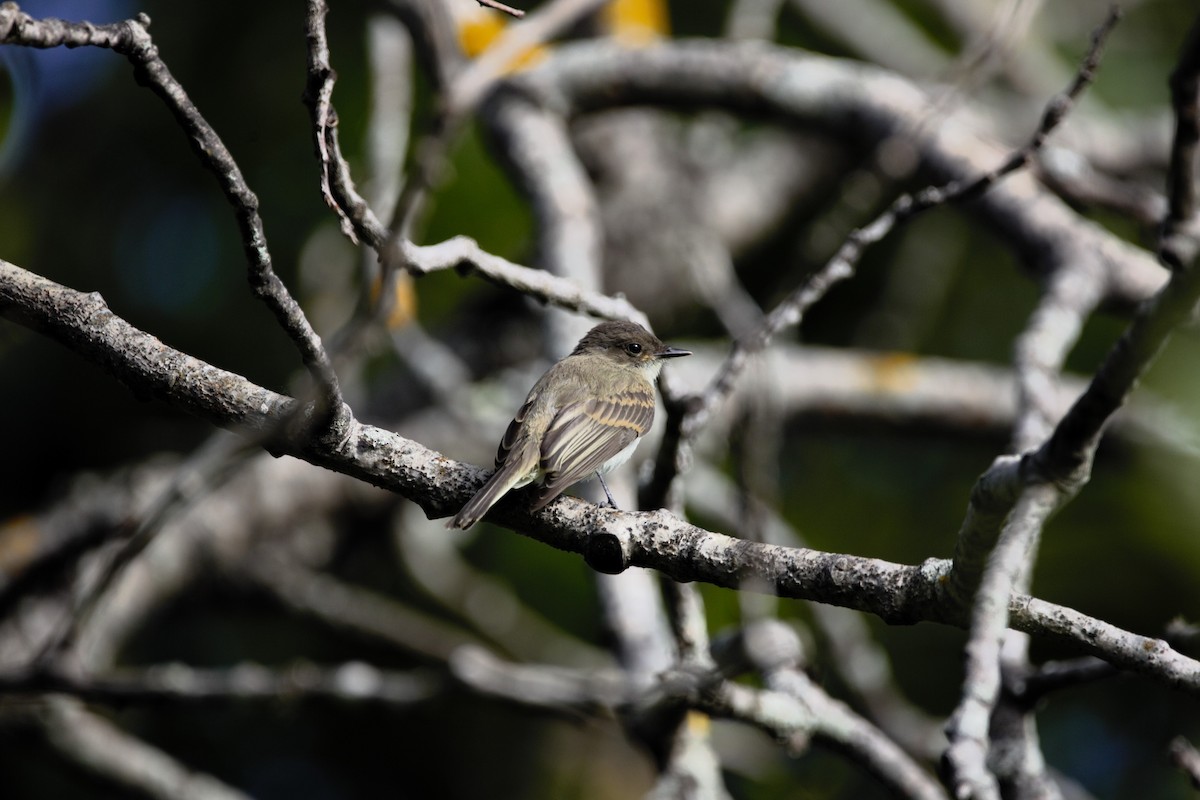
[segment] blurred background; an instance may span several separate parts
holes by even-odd
[[[279,392],[294,392],[299,360],[270,314],[247,290],[245,261],[230,208],[159,100],[135,83],[125,59],[95,48],[40,50],[0,47],[0,258],[81,291],[99,291],[116,314],[179,349]],[[104,716],[183,762],[260,798],[440,797],[615,798],[642,796],[653,783],[653,763],[609,720],[553,718],[451,689],[410,707],[329,702],[98,706]],[[751,235],[723,239],[747,299],[768,309],[893,197],[897,185],[879,179],[872,152],[810,132],[681,112],[633,121],[611,111],[572,130],[605,208],[605,291],[625,293],[649,314],[661,338],[722,353],[730,321],[693,291],[672,291],[680,277],[665,262],[686,263],[714,229],[658,216],[659,241],[639,237],[624,194],[699,218],[675,193],[689,169],[720,156],[732,175],[750,175]],[[304,4],[42,0],[20,3],[30,15],[110,22],[145,11],[165,62],[231,150],[259,198],[275,266],[324,336],[340,329],[358,301],[361,259],[321,200],[308,113],[300,101],[305,79]],[[772,500],[812,547],[909,563],[950,555],[972,483],[1008,442],[1005,430],[863,421],[825,409],[787,416],[772,435]],[[1108,6],[1088,0],[958,4],[927,0],[848,4],[849,26],[825,2],[783,2],[764,30],[778,43],[881,64],[931,87],[957,86],[964,99],[1005,119],[995,129],[1006,147],[1024,141],[1050,94],[1064,87]],[[17,532],[24,521],[93,486],[134,486],[139,470],[170,469],[211,438],[211,427],[159,402],[139,399],[99,368],[37,334],[0,322],[0,571],[20,562]],[[1187,448],[1117,436],[1101,450],[1090,486],[1048,525],[1036,571],[1035,594],[1136,632],[1159,636],[1173,617],[1200,617],[1199,462]],[[958,209],[943,207],[900,229],[866,254],[858,275],[817,306],[790,339],[803,345],[953,359],[1004,367],[1038,297],[1036,285],[1006,249]],[[422,656],[278,611],[276,600],[218,573],[157,607],[113,657],[119,665],[362,662],[393,669],[438,669]],[[1047,761],[1097,798],[1193,796],[1164,753],[1174,735],[1200,737],[1200,703],[1143,678],[1122,677],[1053,694],[1038,715]],[[430,348],[448,348],[478,378],[534,361],[540,310],[503,288],[450,272],[417,280],[401,291]],[[1110,42],[1098,78],[1072,128],[1098,118],[1148,131],[1145,141],[1166,143],[1169,130],[1167,78],[1196,9],[1188,0],[1134,1]],[[496,158],[486,132],[471,128],[453,150],[451,168],[418,225],[420,243],[466,233],[487,250],[522,264],[536,263],[534,216]],[[462,557],[567,636],[594,646],[605,644],[591,573],[578,558],[483,526],[462,543]],[[821,748],[787,759],[759,733],[716,722],[729,791],[737,798],[876,798],[885,790],[856,766]],[[328,572],[442,620],[463,621],[416,583],[402,556],[401,500],[373,495],[327,522]],[[944,717],[958,700],[963,632],[940,626],[892,627],[868,617],[864,622],[890,655],[898,688],[930,714]],[[438,403],[436,389],[390,347],[376,347],[344,377],[357,416],[438,446],[418,415]],[[328,23],[342,142],[353,168],[362,170],[371,90],[366,22],[379,8],[368,2],[334,2]],[[0,728],[0,770],[6,797],[125,797],[128,792],[72,766],[24,728]],[[662,37],[722,37],[761,23],[739,3],[696,0],[658,5],[647,0],[625,6]],[[1194,330],[1177,336],[1143,387],[1194,430],[1200,381]],[[665,174],[629,178],[604,126],[654,126]],[[1000,20],[1004,11],[1025,19],[986,70],[972,72],[972,46],[955,14]],[[1090,375],[1128,319],[1117,310],[1093,315],[1066,366]],[[1135,153],[1118,175],[1129,186],[1162,192],[1163,151]],[[1153,225],[1103,207],[1079,210],[1139,245],[1153,247]],[[733,592],[702,586],[713,632],[738,622],[739,601]],[[498,415],[473,447],[446,455],[485,465],[504,426]],[[413,128],[419,132],[431,117],[429,80],[418,67],[413,86]],[[810,670],[836,695],[839,679],[814,643]],[[574,37],[616,35],[600,20],[572,31]],[[789,601],[779,613],[803,625],[810,611]],[[799,178],[773,180],[751,156]],[[1035,660],[1068,656],[1034,641]],[[716,465],[735,473],[737,460],[726,454]],[[868,28],[892,32],[877,45]]]

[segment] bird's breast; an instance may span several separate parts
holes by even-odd
[[[641,440],[640,436],[633,439],[628,445],[601,465],[598,471],[603,474],[606,474],[627,462],[631,457]]]

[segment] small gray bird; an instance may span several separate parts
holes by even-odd
[[[636,323],[613,321],[598,324],[581,339],[573,352],[552,366],[536,383],[506,431],[497,451],[496,472],[447,525],[453,528],[468,529],[510,490],[541,480],[541,485],[533,511],[545,506],[573,484],[595,473],[613,503],[602,476],[627,460],[653,422],[656,403],[654,383],[665,359],[690,355],[690,351],[669,347]]]

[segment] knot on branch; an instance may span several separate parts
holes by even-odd
[[[1100,431],[1085,440],[1083,447],[1074,447],[1064,444],[1060,436],[1053,436],[1038,450],[1027,455],[1023,460],[1023,484],[1027,486],[1037,484],[1050,484],[1061,494],[1061,502],[1073,497],[1089,482]]]
[[[313,419],[313,425],[310,431],[313,443],[323,449],[340,450],[347,445],[353,435],[356,421],[352,411],[346,403],[342,402],[332,408],[324,409],[318,409]]]
[[[144,13],[140,13],[136,18],[124,21],[122,25],[123,38],[123,47],[119,48],[129,55],[144,58],[156,57],[156,52],[148,29],[150,25],[150,17]]]
[[[625,571],[631,565],[633,545],[632,536],[626,529],[618,532],[608,531],[595,532],[589,535],[584,550],[585,562],[593,569],[604,574],[618,574]]]
[[[989,467],[979,478],[971,490],[970,504],[980,512],[1002,513],[1006,515],[1011,508],[1025,480],[1025,457],[1014,455],[1001,455],[995,459]]]

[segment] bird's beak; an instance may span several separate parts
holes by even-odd
[[[673,358],[692,355],[692,352],[687,350],[671,347],[667,347],[656,354],[658,358]]]

